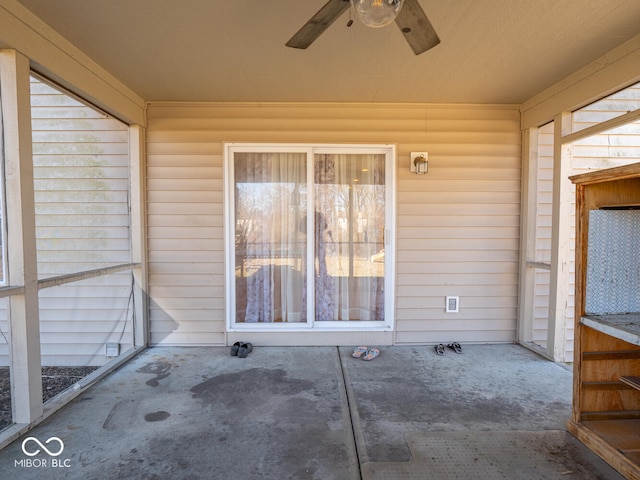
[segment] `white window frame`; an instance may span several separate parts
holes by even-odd
[[[320,144],[224,143],[224,165],[225,179],[224,184],[225,216],[225,270],[226,324],[227,332],[255,332],[336,331],[393,331],[395,324],[395,301],[396,199],[396,146],[392,144]],[[305,153],[307,157],[307,165],[312,167],[315,154],[385,154],[385,260],[384,299],[385,321],[315,321],[312,315],[306,322],[300,324],[292,323],[279,324],[267,323],[252,323],[244,324],[235,322],[235,253],[234,188],[233,154],[237,152],[252,152]],[[313,168],[307,168],[307,183],[313,187]],[[307,286],[307,298],[313,298],[313,285],[311,281]],[[313,217],[313,203],[308,201],[307,214]],[[309,265],[313,265],[313,253],[310,248],[307,253]]]
[[[2,262],[2,266],[0,269],[0,273],[2,276],[0,279],[0,287],[8,286],[7,271],[7,264],[8,260],[7,253],[7,241],[8,237],[7,232],[7,216],[5,188],[5,166],[4,155],[0,154],[0,237],[0,261]],[[2,135],[2,130],[3,126],[2,122],[2,118],[0,118],[0,135]],[[2,148],[1,143],[0,148]]]

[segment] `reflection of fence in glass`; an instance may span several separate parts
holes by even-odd
[[[362,243],[353,245],[354,253],[350,262],[348,244],[341,244],[334,242],[326,242],[327,248],[326,264],[329,274],[336,277],[348,275],[348,265],[352,264],[354,276],[363,277],[371,276],[380,277],[384,276],[384,267],[385,255],[384,248],[380,248],[378,243]],[[305,244],[301,244],[296,248],[288,251],[286,256],[276,253],[269,256],[261,255],[250,255],[245,252],[236,250],[236,276],[241,277],[249,276],[264,265],[277,265],[298,268],[305,255]],[[278,249],[274,247],[262,246],[259,250],[269,250],[274,252]],[[342,255],[337,252],[344,252]]]

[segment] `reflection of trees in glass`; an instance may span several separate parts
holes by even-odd
[[[236,222],[235,229],[237,253],[245,253],[247,245],[251,236],[251,241],[255,241],[255,229],[260,227],[256,224],[262,215],[262,210],[259,196],[253,194],[252,190],[257,188],[250,184],[238,184],[236,187],[236,200],[235,204],[236,214]]]
[[[326,155],[316,155],[315,170],[315,209],[325,214],[329,227],[329,245],[327,250],[330,271],[331,275],[354,277],[383,276],[384,256],[373,266],[370,258],[383,248],[385,215],[384,156],[359,154],[345,155]]]
[[[237,184],[236,217],[236,244],[259,243],[279,243],[290,236],[295,229],[301,216],[305,214],[304,209],[299,203],[291,201],[297,196],[295,184],[274,183]]]

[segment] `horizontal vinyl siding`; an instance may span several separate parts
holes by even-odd
[[[519,118],[516,111],[483,109],[475,112],[474,121],[467,121],[468,114],[462,106],[457,112],[445,110],[446,114],[440,117],[441,109],[429,110],[429,130],[433,132],[421,145],[411,145],[411,150],[429,152],[429,172],[425,177],[408,172],[407,159],[398,165],[398,192],[396,336],[397,343],[482,342],[509,342],[515,339],[520,211],[520,144]],[[445,313],[445,296],[460,296],[460,313]]]
[[[398,145],[397,192],[396,343],[430,343],[451,340],[470,342],[509,342],[515,340],[520,209],[521,139],[518,108],[507,106],[280,104],[214,104],[150,103],[147,156],[149,282],[152,343],[185,344],[222,344],[225,340],[223,150],[223,142],[333,143],[392,143]],[[429,174],[420,177],[408,171],[411,151],[429,151]],[[445,295],[460,295],[460,314],[444,313]]]
[[[34,177],[38,273],[40,279],[71,273],[76,273],[132,261],[129,225],[129,134],[127,125],[83,104],[66,94],[33,78],[31,91],[32,107]],[[104,355],[106,342],[122,343],[122,351],[130,346],[132,326],[131,309],[132,272],[124,272],[41,290],[39,296],[41,347],[43,365],[100,365],[111,359]]]
[[[223,160],[221,154],[195,153],[191,145],[185,145],[184,153],[172,146],[173,154],[147,155],[147,179],[148,201],[147,217],[151,344],[164,343],[186,345],[219,345],[225,343],[224,298],[224,265]]]
[[[43,365],[87,365],[100,366],[111,358],[105,356],[105,342],[121,343],[121,352],[132,346],[132,275],[130,271],[90,279],[41,290],[39,294],[41,346]]]

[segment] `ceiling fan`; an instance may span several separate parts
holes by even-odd
[[[414,53],[418,55],[430,49],[439,44],[440,40],[422,8],[417,0],[373,0],[374,4],[385,4],[400,11],[395,17],[395,21]],[[350,0],[329,0],[285,45],[289,47],[301,49],[306,49],[339,17],[350,7]],[[360,3],[355,0],[351,0],[355,4]]]

